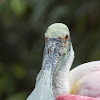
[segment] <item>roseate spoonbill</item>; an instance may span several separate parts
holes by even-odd
[[[48,27],[48,28],[45,34],[45,47],[44,51],[42,68],[36,79],[36,84],[35,88],[31,94],[27,99],[28,100],[55,100],[53,99],[60,100],[96,100],[98,99],[95,99],[100,97],[100,61],[95,61],[87,63],[80,65],[73,69],[74,70],[69,71],[73,62],[74,56],[74,52],[71,41],[70,34],[68,27],[64,24],[60,23],[55,23]]]

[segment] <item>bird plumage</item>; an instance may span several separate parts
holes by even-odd
[[[96,97],[94,98],[99,97],[100,97],[100,76],[99,78],[100,74],[100,61],[92,61],[94,62],[89,62],[78,66],[72,70],[70,71],[69,76],[71,90],[71,94],[84,95],[82,96]]]

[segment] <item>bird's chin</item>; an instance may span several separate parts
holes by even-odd
[[[66,53],[62,53],[62,55],[60,56],[58,61],[55,67],[55,69],[53,73],[53,75],[56,75],[59,71],[59,70],[63,69],[64,64],[65,64],[69,57],[69,53],[68,55],[67,52]]]
[[[55,67],[55,69],[53,75],[56,75],[60,69],[60,67],[61,63],[60,63],[62,56],[58,61],[58,62]]]

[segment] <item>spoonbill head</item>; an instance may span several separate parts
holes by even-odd
[[[48,28],[45,34],[45,46],[44,50],[43,59],[42,68],[38,75],[36,79],[36,84],[35,88],[31,94],[28,98],[27,100],[33,100],[32,98],[34,98],[34,100],[52,100],[56,99],[59,95],[69,93],[69,87],[67,81],[67,73],[70,68],[74,58],[74,52],[72,46],[70,35],[69,29],[68,28],[65,24],[59,23],[55,23],[48,27]],[[67,69],[66,67],[67,65]],[[61,81],[59,81],[60,79]],[[60,82],[62,81],[62,83]]]
[[[72,46],[70,34],[68,27],[64,24],[60,23],[55,23],[48,27],[48,28],[45,34],[45,45],[44,54],[43,65],[44,67],[47,61],[49,64],[49,69],[51,65],[52,73],[52,87],[53,93],[55,100],[59,95],[68,94],[69,94],[70,88],[69,90],[68,78],[68,74],[74,58],[74,52]],[[48,61],[48,59],[53,61],[49,62],[51,61]]]
[[[52,59],[52,63],[49,62],[49,65],[52,64],[51,66],[53,71],[54,71],[53,74],[56,75],[60,68],[64,66],[65,62],[67,61],[70,56],[70,51],[72,47],[71,41],[70,34],[68,27],[64,24],[60,23],[54,23],[56,24],[51,24],[53,25],[49,26],[45,34],[45,42],[44,57],[43,61],[44,63],[48,62],[47,59],[48,56],[49,60]]]

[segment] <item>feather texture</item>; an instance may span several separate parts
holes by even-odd
[[[70,71],[69,77],[71,90],[70,90],[71,92],[69,93],[74,94],[86,96],[98,98],[100,97],[100,76],[99,78],[100,74],[100,61],[94,61],[92,62],[91,62],[80,65],[74,69]]]

